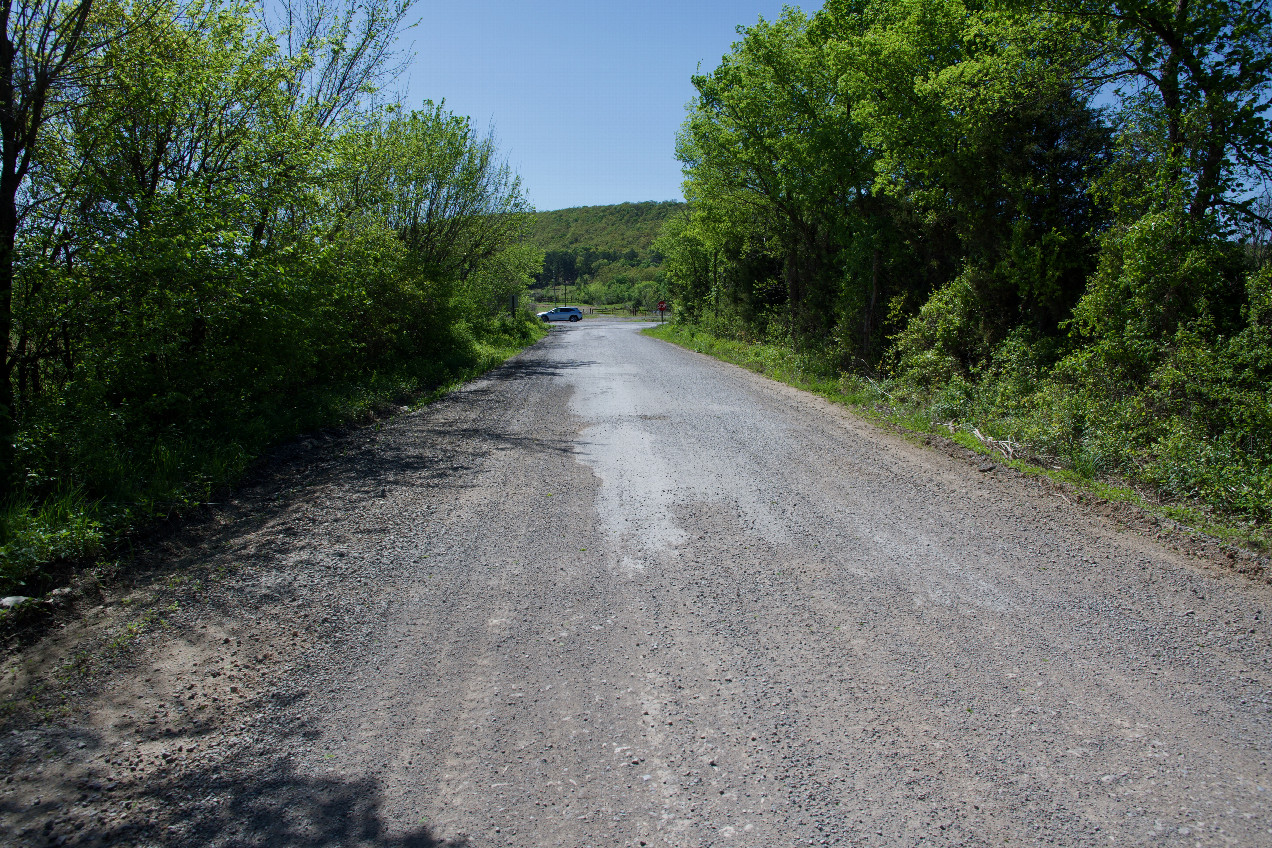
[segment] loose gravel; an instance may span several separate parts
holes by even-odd
[[[635,333],[639,325],[590,321],[554,329],[543,343],[436,404],[339,437],[308,439],[282,451],[253,487],[138,555],[144,568],[68,595],[73,612],[34,643],[11,643],[0,685],[8,709],[0,742],[0,841],[10,845],[531,846],[1272,845],[1269,754],[1272,725],[1272,587],[1086,509],[1039,480],[907,442],[817,398]]]

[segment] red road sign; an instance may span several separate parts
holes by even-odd
[[[665,311],[666,307],[666,301],[659,301],[657,308],[660,311]]]

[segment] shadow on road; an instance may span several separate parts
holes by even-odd
[[[501,381],[539,377],[555,377],[562,376],[572,370],[599,365],[597,361],[556,359],[549,360],[539,357],[525,357],[510,360],[488,373],[485,378]]]
[[[60,820],[35,813],[25,817],[19,811],[4,809],[0,813],[14,828],[12,845],[29,846],[61,845],[81,847],[147,844],[183,848],[187,846],[269,846],[273,848],[462,848],[470,844],[466,838],[442,839],[433,835],[426,823],[417,823],[401,833],[392,833],[382,814],[383,797],[374,779],[315,778],[298,774],[286,759],[250,760],[240,755],[235,762],[167,775],[154,775],[126,794],[128,806],[151,811],[145,820],[119,826],[100,820]],[[23,818],[34,823],[22,834]],[[67,798],[76,794],[68,788]]]
[[[471,485],[471,475],[493,451],[516,450],[531,454],[573,454],[576,445],[569,439],[529,434],[514,421],[504,421],[499,414],[507,404],[504,385],[516,381],[551,378],[573,369],[591,366],[593,361],[515,359],[489,372],[483,383],[410,416],[388,422],[389,428],[409,430],[409,436],[385,438],[378,427],[365,427],[345,433],[312,435],[276,449],[257,474],[266,489],[299,485],[308,488],[326,487],[343,492],[345,499],[359,502],[381,496],[386,487],[401,485],[463,489]],[[450,402],[477,409],[483,413],[459,417],[440,414]]]

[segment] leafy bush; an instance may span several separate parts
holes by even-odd
[[[970,374],[974,363],[984,358],[984,343],[978,334],[978,306],[971,278],[976,272],[970,269],[932,294],[896,339],[892,351],[895,362],[893,373],[902,384],[923,393],[930,393],[957,380],[963,383]]]
[[[70,491],[35,503],[27,502],[11,505],[0,518],[5,533],[0,546],[0,592],[24,591],[35,593],[46,587],[39,585],[42,567],[60,559],[96,554],[104,544],[102,524],[91,515],[92,511],[79,492]]]

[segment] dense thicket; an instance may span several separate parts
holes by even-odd
[[[1263,520],[1272,508],[1272,298],[1268,177],[1272,175],[1272,14],[1259,0],[1130,0],[1108,3],[1067,0],[1044,7],[1007,0],[830,0],[811,18],[789,9],[779,20],[748,27],[718,68],[693,79],[698,92],[678,141],[690,214],[671,219],[660,241],[680,316],[728,335],[786,340],[832,369],[884,380],[893,398],[1028,444],[1035,454],[1089,473],[1117,472]]]
[[[482,336],[529,331],[495,319],[541,264],[541,253],[523,244],[529,209],[516,178],[501,161],[491,139],[435,103],[414,111],[374,103],[374,86],[391,67],[391,48],[410,0],[268,4],[268,13],[236,0],[6,1],[7,24],[0,42],[0,330],[8,333],[0,385],[0,504],[7,510],[0,531],[0,588],[10,589],[44,560],[92,547],[104,532],[207,494],[271,440],[332,419],[333,407],[355,408],[374,396],[427,388],[478,361]]]
[[[652,247],[667,218],[684,210],[680,202],[639,202],[538,212],[534,214],[530,230],[530,242],[544,251],[544,264],[537,276],[535,295],[543,299],[566,298],[576,302],[598,305],[620,305],[635,310],[651,310],[667,293],[661,267],[661,257]]]

